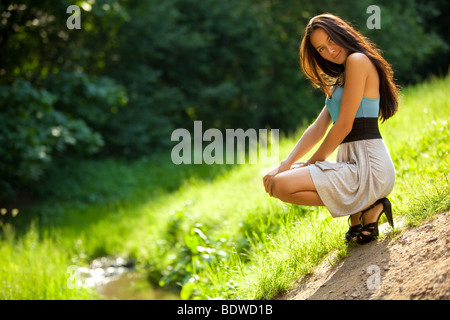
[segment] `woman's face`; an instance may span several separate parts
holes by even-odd
[[[348,50],[343,48],[338,45],[333,41],[325,30],[321,28],[316,28],[312,33],[310,37],[310,41],[313,46],[319,53],[323,58],[334,63],[339,64],[344,64],[348,56]]]

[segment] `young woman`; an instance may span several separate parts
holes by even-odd
[[[346,241],[368,242],[378,237],[378,220],[384,212],[389,222],[393,226],[391,204],[387,197],[393,189],[395,180],[395,171],[391,158],[378,129],[378,120],[385,121],[396,113],[398,106],[398,88],[394,82],[392,69],[372,43],[339,17],[331,14],[322,14],[312,18],[306,27],[300,50],[300,59],[302,70],[313,85],[322,89],[326,95],[325,106],[316,120],[304,133],[288,156],[279,165],[264,176],[263,180],[266,192],[282,201],[300,205],[320,206],[325,205],[334,218],[349,215],[350,227],[345,236]],[[310,159],[303,162],[295,163],[321,141],[325,135],[325,138]],[[325,160],[338,148],[336,163]]]

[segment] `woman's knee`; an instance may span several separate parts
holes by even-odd
[[[285,187],[285,183],[283,183],[283,179],[282,178],[280,175],[275,175],[277,176],[273,177],[272,184],[272,196],[278,198],[279,198],[286,192]]]
[[[284,172],[273,177],[272,184],[272,195],[277,198],[303,191],[316,191],[313,181],[308,170],[294,169],[298,171],[292,171]]]

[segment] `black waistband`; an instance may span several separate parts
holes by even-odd
[[[343,143],[361,140],[372,139],[377,139],[382,138],[378,126],[378,118],[355,118],[351,132],[350,132],[342,142]]]

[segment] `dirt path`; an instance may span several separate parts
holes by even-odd
[[[365,245],[358,245],[351,249],[349,256],[332,265],[334,259],[332,254],[312,273],[299,280],[295,288],[282,295],[278,299],[304,300],[329,299],[352,299],[356,300],[379,299],[450,299],[450,212],[439,214],[432,220],[418,227],[405,229],[400,235],[394,239],[385,238]]]

